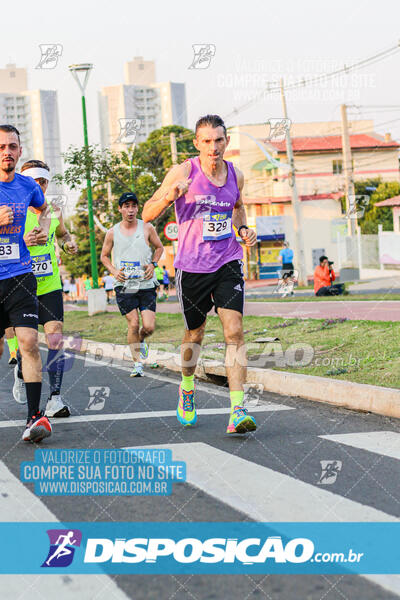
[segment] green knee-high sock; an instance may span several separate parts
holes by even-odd
[[[10,354],[13,352],[16,352],[18,348],[18,343],[17,338],[15,335],[14,337],[10,339],[6,339],[8,346]]]
[[[244,391],[230,391],[231,411],[232,413],[236,406],[243,406],[244,398]]]
[[[186,392],[190,392],[194,390],[194,375],[188,376],[186,376],[182,374],[182,378],[181,385],[182,389]]]

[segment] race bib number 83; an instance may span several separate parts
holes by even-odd
[[[5,237],[0,237],[0,261],[14,262],[18,262],[20,258],[19,242],[14,242],[11,238]]]

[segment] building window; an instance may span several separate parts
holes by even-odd
[[[342,174],[343,170],[343,161],[341,160],[333,160],[332,163],[332,170],[333,174]]]
[[[138,69],[140,70],[144,70],[144,65],[145,64],[141,63],[138,65]]]

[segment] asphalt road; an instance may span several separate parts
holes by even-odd
[[[227,390],[210,384],[198,384],[197,407],[204,410],[217,409],[215,414],[201,414],[196,428],[182,429],[175,417],[178,379],[167,371],[146,369],[146,377],[130,380],[127,364],[100,365],[77,356],[64,378],[63,392],[75,418],[55,420],[53,436],[41,445],[51,448],[115,448],[165,445],[173,450],[173,456],[188,460],[188,483],[175,484],[170,497],[35,497],[32,485],[19,483],[19,467],[22,460],[33,460],[35,447],[20,441],[25,408],[15,403],[11,395],[12,373],[5,360],[0,361],[1,465],[4,474],[10,471],[12,493],[3,490],[0,496],[0,521],[41,521],[48,510],[60,521],[365,521],[398,519],[400,515],[399,440],[400,426],[397,420],[321,405],[294,398],[263,393],[256,406],[257,432],[244,436],[226,436],[227,415],[217,411],[228,405]],[[82,600],[153,600],[267,599],[272,600],[387,600],[400,597],[399,577],[323,575],[212,575],[102,576],[96,585],[96,576],[27,576],[0,576],[0,596],[12,600],[23,598],[29,581],[29,598],[44,600],[75,598]],[[334,484],[318,484],[322,474],[320,461],[340,461],[342,467]],[[110,392],[101,411],[87,411],[91,387],[106,387]]]

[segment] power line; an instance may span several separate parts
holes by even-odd
[[[285,86],[285,90],[291,90],[317,84],[323,81],[336,77],[341,74],[347,74],[352,71],[374,64],[396,53],[399,49],[400,45],[398,41],[397,45],[387,49],[372,56],[352,64],[328,73],[309,78],[302,77],[298,82]],[[226,120],[251,106],[259,100],[262,95],[269,94],[273,94],[280,93],[280,86],[275,80],[267,84],[266,88],[259,92],[254,99],[235,109],[224,118]]]

